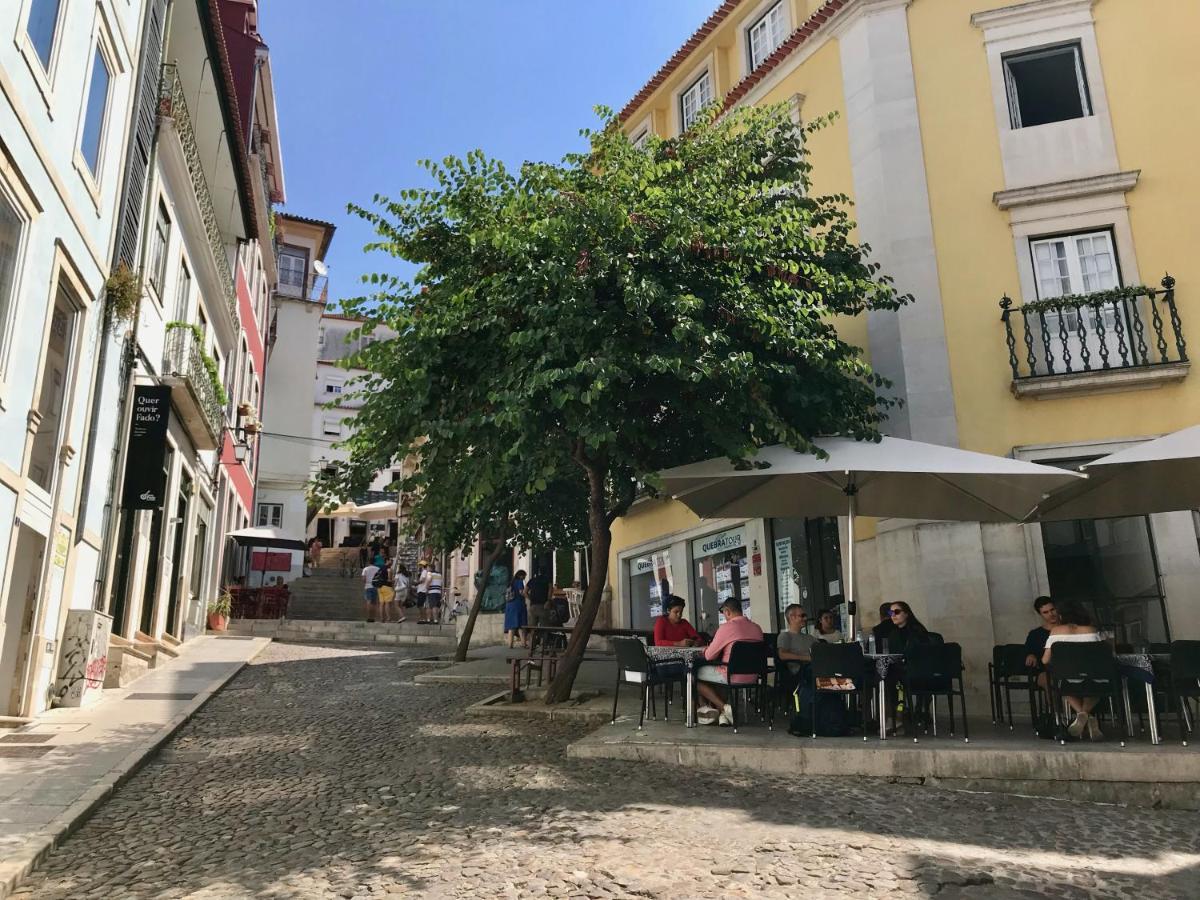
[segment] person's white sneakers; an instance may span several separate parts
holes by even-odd
[[[1089,714],[1085,712],[1079,712],[1073,722],[1069,725],[1067,730],[1069,735],[1074,738],[1079,738],[1087,726],[1089,719]]]
[[[701,725],[714,725],[718,724],[719,718],[717,710],[711,707],[703,707],[697,711],[697,722]]]
[[[723,726],[731,726],[734,724],[732,707],[730,704],[726,704],[721,711],[719,719],[719,724]]]

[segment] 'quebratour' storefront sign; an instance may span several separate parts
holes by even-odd
[[[164,457],[169,418],[171,387],[162,385],[135,385],[122,504],[127,509],[157,509],[162,507],[165,489]]]

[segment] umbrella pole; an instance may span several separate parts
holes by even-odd
[[[852,643],[856,638],[856,609],[854,581],[855,536],[856,500],[857,489],[852,477],[845,490],[848,500],[848,550],[846,554],[846,578],[845,595],[847,600],[848,624],[846,639]]]

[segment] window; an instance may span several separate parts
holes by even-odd
[[[317,339],[317,343],[319,347],[323,347],[325,343],[325,326],[321,325],[323,326],[319,326]]]
[[[58,287],[45,349],[36,409],[40,417],[33,438],[29,461],[29,475],[33,482],[47,492],[51,490],[61,446],[66,434],[63,412],[67,409],[66,393],[72,381],[72,369],[74,361],[74,339],[78,304],[64,281]]]
[[[631,142],[634,147],[638,149],[644,149],[648,141],[650,132],[648,128],[641,130],[636,136],[631,139]]]
[[[772,7],[747,29],[747,36],[750,70],[754,70],[782,44],[786,38],[786,21],[783,0]]]
[[[7,341],[7,334],[14,305],[16,275],[20,250],[22,243],[25,220],[8,196],[0,189],[0,359],[3,359],[3,350]]]
[[[111,75],[102,51],[98,45],[95,51],[80,141],[80,150],[93,176],[98,179],[102,143]]]
[[[1069,294],[1084,294],[1118,287],[1119,279],[1111,232],[1099,231],[1030,241],[1039,299],[1048,299]]]
[[[31,44],[46,71],[49,71],[61,4],[61,0],[32,0],[26,30]]]
[[[258,504],[257,523],[257,527],[265,527],[282,528],[282,504],[264,503]]]
[[[339,380],[330,379],[326,381],[325,388],[326,394],[335,395],[341,395],[343,392],[344,383]]]
[[[340,437],[342,433],[342,429],[341,420],[334,418],[325,417],[323,421],[323,435],[330,436]]]
[[[701,110],[713,101],[713,91],[710,73],[706,71],[688,88],[680,95],[681,130],[685,131],[689,129],[696,120]]]
[[[1079,118],[1092,115],[1080,45],[1069,44],[1008,55],[1003,58],[1004,72],[1011,122],[1014,129]]]
[[[655,619],[664,614],[663,603],[667,595],[673,593],[675,586],[669,549],[665,548],[650,554],[629,560],[629,594],[631,627],[637,629],[653,629]],[[693,614],[693,624],[699,629],[699,619]]]
[[[177,287],[175,319],[180,322],[189,320],[190,299],[192,279],[189,271],[186,262],[181,260]]]
[[[303,297],[305,280],[307,269],[307,255],[304,250],[292,247],[279,247],[278,262],[280,293],[293,297]]]
[[[167,253],[170,237],[171,222],[164,203],[160,199],[157,208],[154,233],[151,238],[150,261],[150,282],[159,298],[162,299],[167,257]]]
[[[206,316],[203,310],[198,308],[197,315],[197,326],[200,330],[202,346],[207,346],[207,339],[208,324]]]

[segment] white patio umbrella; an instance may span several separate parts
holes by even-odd
[[[1116,517],[1195,509],[1200,509],[1200,424],[1137,445],[1086,464],[1080,468],[1090,477],[1084,484],[1072,484],[1044,500],[1031,518],[1041,521]]]
[[[380,501],[359,505],[350,500],[328,512],[321,514],[327,517],[353,519],[368,521],[380,521],[398,517],[398,504],[394,501]]]
[[[226,533],[226,537],[233,540],[242,548],[250,548],[251,554],[255,548],[272,549],[304,550],[306,545],[303,540],[287,536],[281,529],[263,526],[258,526],[231,531]],[[265,566],[261,574],[265,581]],[[251,563],[250,574],[253,575],[254,570]]]
[[[829,456],[826,460],[779,445],[763,448],[752,461],[753,468],[738,470],[724,457],[659,472],[665,488],[702,517],[849,516],[846,585],[846,597],[850,611],[848,637],[854,638],[854,532],[856,515],[962,521],[1013,522],[1024,520],[1049,492],[1084,476],[1069,471],[960,449],[888,437],[876,443],[833,436],[813,442]]]

